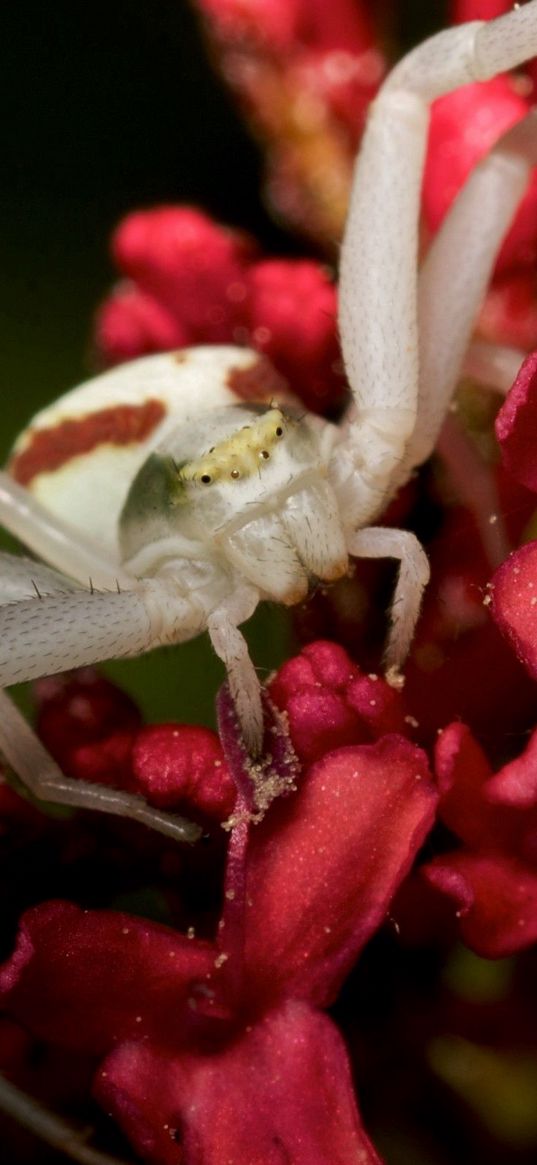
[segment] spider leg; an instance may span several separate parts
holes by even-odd
[[[385,662],[387,669],[399,670],[408,653],[421,606],[423,591],[429,580],[430,570],[426,554],[415,535],[408,531],[386,527],[366,527],[351,535],[348,541],[349,553],[355,557],[378,558],[396,558],[400,564],[398,576],[390,613],[391,626],[385,653]]]
[[[241,586],[208,616],[207,627],[214,650],[225,665],[230,689],[242,730],[245,743],[250,753],[255,756],[261,752],[263,737],[263,713],[261,699],[261,686],[254,666],[250,658],[247,643],[237,626],[252,615],[259,601],[259,592],[252,586]]]
[[[346,426],[334,478],[341,504],[351,525],[363,525],[379,513],[399,476],[415,426],[418,409],[418,292],[417,273],[419,205],[428,122],[428,104],[437,97],[474,80],[484,80],[537,54],[537,5],[536,0],[490,23],[475,22],[446,30],[412,51],[391,73],[372,106],[357,165],[341,259],[340,284],[340,322],[343,353],[354,401]]]
[[[0,1110],[12,1120],[17,1122],[26,1130],[45,1144],[58,1151],[65,1160],[69,1159],[81,1165],[127,1165],[126,1159],[101,1152],[87,1143],[88,1128],[80,1128],[64,1119],[9,1081],[0,1075]]]
[[[488,286],[497,252],[528,184],[532,167],[537,161],[537,109],[533,109],[525,118],[506,133],[475,169],[460,193],[429,249],[420,273],[418,306],[419,324],[420,380],[417,422],[402,467],[403,477],[429,456],[434,448],[468,348],[477,313]]]
[[[162,643],[185,640],[199,633],[205,624],[204,612],[180,596],[172,580],[150,579],[139,583],[136,590],[104,593],[79,590],[64,594],[52,593],[0,605],[0,687],[95,663],[107,658],[136,655]],[[181,818],[153,809],[139,797],[65,777],[5,693],[0,691],[0,752],[26,787],[40,799],[105,811],[133,818],[176,838],[193,841],[199,834],[199,827]]]
[[[481,376],[488,374],[494,383],[510,388],[522,359],[522,353],[470,341],[476,315],[490,280],[496,255],[530,178],[532,165],[537,162],[537,110],[533,110],[501,138],[474,170],[451,209],[429,249],[421,269],[418,294],[420,377],[417,423],[395,481],[404,481],[415,466],[426,460],[438,443],[439,453],[448,465],[460,499],[472,513],[493,568],[506,558],[511,548],[502,518],[495,479],[460,429],[456,417],[445,417],[463,365]]]
[[[40,598],[46,595],[60,595],[79,590],[79,585],[66,577],[41,563],[25,557],[0,551],[0,605],[16,602],[20,600]]]
[[[66,777],[5,692],[0,691],[0,752],[27,790],[40,800],[109,813],[134,819],[156,830],[181,841],[195,841],[202,832],[198,826],[184,818],[152,808],[141,797],[114,789]]]
[[[97,588],[112,588],[119,584],[124,590],[135,585],[133,578],[124,568],[109,561],[103,557],[100,547],[77,530],[53,515],[4,471],[0,471],[0,524],[37,555],[65,574],[83,584],[90,579]]]

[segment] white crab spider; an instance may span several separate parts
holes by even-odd
[[[409,54],[390,74],[371,110],[358,161],[342,255],[340,279],[340,323],[343,352],[353,403],[339,426],[288,409],[277,390],[259,382],[264,367],[255,353],[231,347],[199,348],[141,359],[82,385],[39,414],[22,435],[0,483],[0,521],[49,567],[4,553],[0,589],[0,685],[7,685],[114,657],[136,655],[158,645],[185,641],[206,629],[225,666],[244,736],[253,754],[261,747],[262,721],[259,683],[239,626],[265,597],[291,605],[306,595],[312,577],[329,582],[347,572],[349,556],[392,557],[400,562],[387,655],[388,664],[399,667],[408,651],[428,574],[426,556],[412,533],[371,525],[398,487],[432,451],[449,403],[496,253],[526,185],[537,150],[532,114],[506,135],[473,174],[429,250],[418,279],[418,216],[430,101],[472,80],[484,80],[537,54],[537,0],[532,2],[491,23],[476,22],[444,31]],[[65,779],[5,694],[1,693],[0,750],[20,778],[38,797],[130,815],[178,837],[193,838],[196,828],[131,796]],[[265,407],[248,404],[256,379]]]

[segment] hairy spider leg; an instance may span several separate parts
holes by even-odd
[[[435,445],[459,376],[478,310],[489,283],[497,253],[528,185],[532,168],[537,162],[537,109],[533,109],[526,117],[507,132],[475,169],[460,193],[433,242],[422,266],[419,281],[419,328],[420,384],[417,423],[403,462],[407,474],[430,455]]]
[[[177,594],[169,580],[152,579],[137,583],[136,590],[102,592],[81,589],[38,563],[4,554],[0,558],[5,577],[0,582],[0,687],[99,662],[106,658],[137,655],[163,642],[176,642],[197,635],[205,624],[203,612]],[[0,752],[29,791],[42,800],[95,809],[133,818],[177,839],[194,841],[200,835],[199,827],[181,817],[151,808],[141,797],[65,777],[5,692],[0,692]]]
[[[485,80],[537,54],[537,3],[533,2],[490,23],[474,22],[442,32],[408,54],[388,77],[371,109],[357,165],[342,253],[340,277],[340,322],[343,354],[354,402],[347,419],[336,474],[338,492],[349,521],[361,529],[359,539],[349,539],[349,548],[361,546],[361,555],[377,556],[380,543],[367,526],[415,464],[429,454],[450,397],[469,338],[468,324],[457,323],[455,336],[437,335],[439,355],[431,334],[420,343],[418,328],[418,231],[420,200],[430,101],[471,81]],[[460,246],[461,222],[468,233],[467,214],[475,224],[475,207],[485,188],[495,194],[483,243],[475,242],[475,262],[466,252],[460,267],[472,268],[464,294],[471,327],[495,253],[525,187],[535,152],[531,144],[532,117],[508,133],[484,164],[446,223],[445,233],[433,249],[423,277],[419,324],[423,334],[432,313],[447,315],[444,292],[446,253],[452,258]],[[398,611],[393,620],[386,656],[398,665],[411,640],[420,602],[402,582],[403,570],[397,588]],[[439,364],[439,400],[427,392]],[[419,554],[409,538],[404,548],[418,564]],[[424,362],[420,400],[419,358]],[[426,393],[424,421],[417,418]],[[498,202],[503,194],[508,205],[505,214]],[[410,580],[415,573],[415,565],[407,573]],[[459,272],[459,289],[466,276]],[[385,407],[388,395],[394,407]],[[460,293],[453,289],[453,303]]]

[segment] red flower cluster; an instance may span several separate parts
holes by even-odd
[[[260,259],[253,240],[243,233],[221,227],[200,211],[186,207],[165,207],[131,214],[119,227],[112,243],[116,265],[129,282],[120,284],[98,314],[96,344],[107,362],[113,363],[152,352],[196,344],[231,343],[250,346],[268,356],[294,392],[311,410],[334,410],[345,389],[336,331],[336,290],[325,269],[314,260]]]
[[[369,7],[360,0],[334,0],[328,5],[319,0],[202,0],[197,1],[224,76],[237,94],[242,108],[265,148],[268,174],[268,195],[279,214],[292,223],[299,232],[320,241],[332,251],[340,235],[345,217],[349,184],[354,155],[369,103],[381,82],[385,67],[383,55],[377,44]]]
[[[270,687],[273,698],[289,717],[291,735],[300,763],[296,793],[273,804],[260,825],[250,826],[240,809],[248,800],[248,761],[238,737],[232,703],[224,691],[220,701],[221,735],[228,767],[219,769],[225,794],[229,773],[238,791],[237,823],[231,833],[220,922],[213,941],[201,941],[125,914],[80,910],[69,903],[53,902],[34,908],[24,918],[15,952],[0,974],[3,1007],[39,1039],[99,1058],[94,1091],[106,1110],[114,1114],[143,1158],[161,1165],[176,1165],[180,1143],[184,1160],[224,1165],[231,1160],[265,1163],[285,1158],[304,1165],[379,1160],[361,1126],[354,1103],[345,1049],[333,1024],[316,1009],[330,1003],[360,950],[385,918],[389,903],[433,822],[436,799],[424,753],[393,729],[405,725],[399,697],[381,680],[363,675],[339,647],[319,642],[285,665]],[[133,745],[134,768],[178,774],[176,796],[184,797],[182,772],[190,766],[191,744],[178,729],[174,737],[160,729],[139,730]],[[269,710],[274,770],[279,775],[295,763],[280,722]],[[105,732],[107,692],[98,691],[88,717],[96,731],[95,707],[100,697]],[[107,738],[106,734],[91,746],[98,765]],[[42,713],[51,732],[56,695]],[[74,712],[84,700],[75,680]],[[208,764],[215,754],[209,746],[204,752]]]

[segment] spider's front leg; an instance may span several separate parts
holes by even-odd
[[[367,528],[355,536],[352,531],[365,526],[381,512],[395,489],[407,478],[412,468],[429,453],[453,390],[471,325],[496,250],[524,188],[534,151],[528,145],[530,127],[512,132],[481,173],[461,210],[454,211],[432,253],[418,309],[418,232],[421,186],[427,135],[429,104],[437,97],[472,81],[485,80],[537,54],[537,2],[533,2],[491,23],[475,22],[442,32],[410,53],[391,73],[372,106],[357,166],[342,254],[340,278],[340,322],[343,353],[354,403],[345,421],[333,477],[347,523],[349,552],[378,556],[386,535]],[[470,272],[461,293],[461,276],[448,302],[452,307],[464,297],[464,320],[453,311],[455,335],[451,338],[445,312],[432,302],[447,271],[461,269],[468,256],[460,253],[458,267],[452,253],[464,232],[457,220],[474,223],[474,215],[467,212],[495,187],[495,200],[488,213],[485,235],[470,257]],[[387,651],[392,662],[399,663],[409,645],[427,570],[415,543],[398,539],[384,552],[403,559],[410,549],[414,585],[398,585],[398,612]],[[420,345],[418,326],[424,319],[430,337]],[[447,362],[438,355],[440,348],[451,357]],[[420,354],[423,374],[420,390]]]
[[[254,586],[243,584],[208,616],[207,627],[213,648],[225,665],[230,690],[240,723],[245,743],[251,755],[255,757],[260,754],[263,742],[263,712],[261,700],[261,686],[254,666],[250,657],[247,644],[238,626],[252,615],[259,602],[260,594]]]
[[[204,627],[204,617],[199,608],[183,599],[169,580],[146,579],[127,592],[92,592],[80,589],[60,591],[61,575],[54,590],[49,569],[14,558],[12,575],[16,575],[18,562],[35,588],[34,598],[13,599],[17,592],[22,594],[23,580],[9,579],[9,590],[0,594],[0,687],[96,663],[104,659],[138,655],[162,643],[185,640],[196,635]],[[141,797],[65,777],[4,691],[0,693],[0,752],[22,782],[35,796],[43,800],[108,812],[132,818],[179,840],[195,841],[200,833],[199,827],[180,817],[153,809]]]

